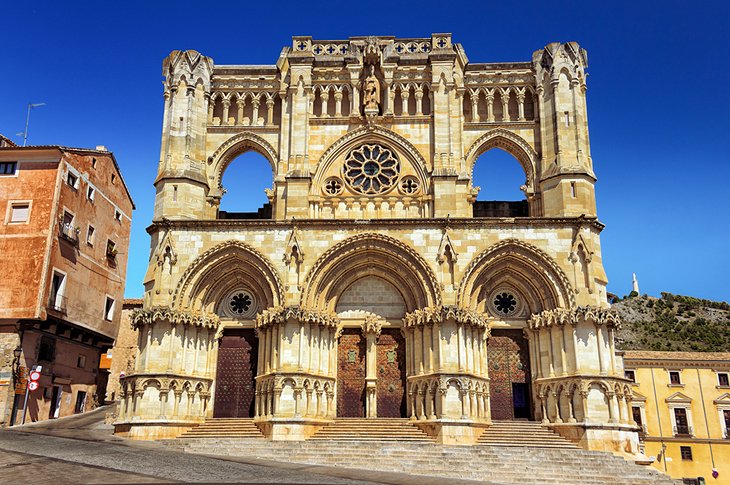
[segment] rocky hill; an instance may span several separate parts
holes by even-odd
[[[625,350],[696,351],[730,351],[730,305],[726,302],[718,302],[662,292],[661,298],[646,296],[629,296],[613,304],[612,308],[619,313],[623,321],[622,329],[616,335],[617,348]]]

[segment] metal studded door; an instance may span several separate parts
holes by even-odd
[[[377,341],[376,371],[377,375],[377,417],[401,418],[406,416],[405,384],[406,380],[405,361],[405,341],[398,328],[383,329]]]
[[[488,342],[488,360],[490,383],[490,402],[492,419],[500,420],[508,420],[530,417],[530,407],[529,385],[531,381],[529,367],[529,352],[528,343],[522,334],[522,330],[500,330],[492,329]]]
[[[252,417],[254,413],[254,399],[255,387],[254,380],[257,370],[257,348],[254,330],[245,329],[223,336],[219,346],[214,401],[214,417]]]
[[[344,328],[338,343],[337,404],[337,417],[365,417],[365,411],[366,357],[366,341],[359,328]]]

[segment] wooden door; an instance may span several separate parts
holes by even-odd
[[[250,417],[254,415],[255,376],[257,371],[257,348],[255,335],[253,329],[244,329],[223,336],[219,345],[214,400],[214,417],[240,418]]]
[[[388,328],[383,330],[377,341],[376,371],[377,375],[377,417],[401,418],[406,416],[406,396],[405,392],[406,382],[405,355],[405,341],[398,328]]]
[[[366,354],[366,341],[359,328],[344,328],[338,343],[337,406],[337,417],[365,417]]]
[[[493,330],[488,341],[488,362],[490,382],[490,402],[492,419],[501,420],[507,420],[523,418],[529,418],[531,409],[529,391],[531,381],[528,342],[524,337],[521,330]]]

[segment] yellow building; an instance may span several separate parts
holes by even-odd
[[[624,367],[627,379],[634,380],[632,408],[633,418],[642,429],[641,435],[647,456],[655,458],[653,466],[675,478],[694,479],[704,477],[707,483],[730,483],[730,380],[730,353],[670,352],[646,351],[625,351],[624,356]],[[717,479],[712,478],[714,469],[718,474]]]

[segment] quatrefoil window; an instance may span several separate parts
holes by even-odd
[[[347,183],[354,191],[368,195],[386,192],[394,186],[399,172],[400,166],[398,158],[390,149],[378,144],[367,144],[355,149],[348,154],[343,167],[344,177]]]
[[[510,316],[516,313],[518,306],[518,301],[514,294],[506,291],[499,291],[492,296],[492,304],[497,313],[503,316]]]
[[[331,195],[333,196],[338,195],[342,192],[343,186],[341,180],[337,177],[329,177],[325,182],[324,187],[324,191],[327,195]]]
[[[399,186],[402,193],[408,195],[412,195],[416,194],[419,190],[420,185],[418,179],[412,176],[405,176],[400,182]]]

